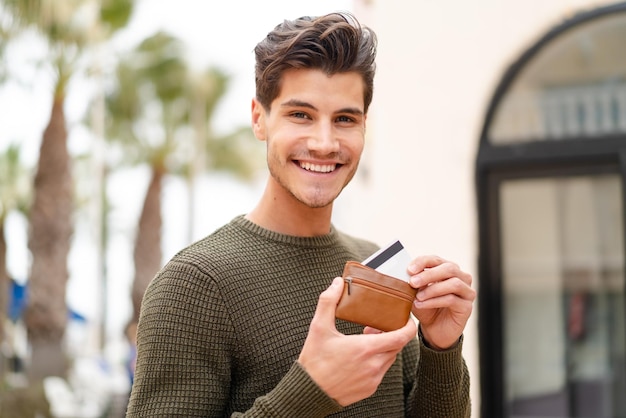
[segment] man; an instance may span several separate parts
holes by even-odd
[[[341,417],[441,417],[470,416],[469,377],[461,353],[462,333],[472,309],[475,293],[471,287],[471,277],[455,264],[434,256],[417,257],[408,267],[412,287],[419,289],[412,310],[420,325],[420,333],[411,319],[399,330],[384,332],[334,318],[344,284],[340,276],[346,260],[363,260],[378,249],[373,243],[343,234],[331,225],[332,203],[355,174],[363,148],[367,113],[372,97],[376,47],[376,35],[348,14],[332,14],[318,18],[302,18],[280,24],[256,48],[256,96],[252,101],[252,127],[257,139],[266,142],[269,179],[258,205],[245,216],[239,216],[204,239],[179,252],[157,275],[145,293],[139,325],[137,369],[127,416],[206,416]]]

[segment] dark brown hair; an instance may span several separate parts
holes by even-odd
[[[255,48],[256,64],[255,69],[256,97],[263,106],[269,110],[271,102],[279,95],[282,74],[288,69],[319,69],[330,75],[345,72],[357,72],[362,76],[364,84],[364,110],[366,114],[373,97],[373,81],[375,73],[375,61],[377,42],[375,33],[367,27],[360,25],[356,18],[348,13],[333,13],[319,17],[303,17],[293,20],[286,20],[274,28]]]

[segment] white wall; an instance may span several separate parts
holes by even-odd
[[[368,141],[359,174],[337,202],[335,224],[346,231],[371,238],[382,245],[394,238],[400,238],[413,255],[434,253],[455,261],[477,278],[477,221],[474,182],[474,163],[486,108],[500,79],[509,65],[546,32],[577,12],[612,2],[581,0],[476,0],[471,2],[463,0],[355,0],[355,12],[358,18],[377,32],[379,40],[378,70],[375,85],[374,101],[368,119]],[[472,320],[467,329],[464,349],[472,377],[473,416],[479,416],[480,404],[476,303]]]

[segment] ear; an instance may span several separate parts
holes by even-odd
[[[266,113],[264,108],[256,98],[252,98],[251,109],[252,127],[255,137],[261,141],[266,141],[266,130],[265,121]]]

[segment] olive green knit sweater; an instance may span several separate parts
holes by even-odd
[[[230,416],[279,417],[401,417],[405,416],[450,418],[469,415],[469,377],[461,353],[461,344],[446,352],[433,352],[416,339],[407,345],[388,372],[374,395],[344,409],[321,390],[296,361],[305,339],[319,296],[341,272],[347,260],[363,260],[377,249],[374,244],[348,236],[334,229],[326,236],[306,238],[282,235],[266,230],[239,216],[209,236],[178,253],[157,275],[148,288],[144,297],[138,331],[138,361],[127,417],[224,417]],[[338,319],[336,328],[345,334],[362,332],[362,327]]]

